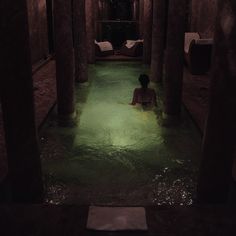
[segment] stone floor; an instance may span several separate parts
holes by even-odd
[[[236,208],[230,208],[226,206],[176,207],[146,207],[146,214],[148,227],[148,231],[144,232],[126,232],[102,232],[87,230],[86,226],[88,211],[88,206],[63,205],[59,206],[47,205],[28,205],[22,206],[16,205],[14,206],[0,206],[0,236],[16,236],[20,235],[29,236],[35,235],[46,236],[123,236],[206,236],[232,236],[236,235],[236,229],[235,225],[236,219]]]
[[[77,98],[76,107],[78,115],[76,127],[59,128],[53,116],[46,124],[41,135],[42,159],[44,176],[47,192],[47,202],[55,204],[74,204],[131,205],[191,205],[194,198],[200,153],[201,140],[200,135],[186,112],[183,112],[183,122],[178,126],[169,128],[161,126],[162,94],[161,88],[156,88],[158,95],[158,107],[155,111],[145,110],[139,107],[133,107],[128,104],[132,98],[133,89],[139,85],[137,79],[140,73],[148,72],[148,68],[137,62],[99,62],[90,68],[90,79],[89,84],[77,85]]]

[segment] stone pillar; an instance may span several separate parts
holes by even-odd
[[[216,22],[213,55],[212,72],[210,90],[210,101],[209,110],[203,142],[203,158],[201,164],[197,195],[199,203],[225,203],[228,197],[229,185],[232,178],[232,165],[235,152],[236,140],[236,71],[236,24],[235,20],[236,16],[236,4],[234,0],[218,0],[218,14]]]
[[[94,28],[95,26],[94,35],[94,39],[97,39],[99,35],[98,22],[99,17],[100,13],[99,8],[99,1],[97,0],[98,1],[94,1]]]
[[[183,77],[184,55],[184,40],[186,17],[186,12],[187,0],[169,0],[168,13],[168,19],[167,40],[166,44],[165,67],[165,78],[164,82],[165,92],[165,105],[164,110],[165,114],[172,116],[176,116],[180,115],[181,111],[182,99],[182,83]]]
[[[87,52],[87,46],[86,29],[85,8],[85,0],[73,0],[73,10],[74,8],[73,15],[73,19],[74,25],[73,23],[74,29],[74,46],[75,66],[75,80],[78,82],[86,82],[88,79],[88,73]]]
[[[143,26],[143,36],[144,40],[143,55],[143,61],[145,64],[149,64],[151,61],[151,55],[152,31],[152,0],[144,0],[144,5]]]
[[[74,94],[74,61],[73,44],[72,21],[72,16],[71,1],[59,0],[54,0],[54,18],[55,40],[56,68],[57,86],[57,100],[59,121],[63,124],[69,121],[73,118],[75,109]]]
[[[1,78],[0,83],[0,92],[6,143],[8,163],[8,174],[10,185],[11,197],[10,201],[20,203],[40,203],[43,199],[43,188],[41,167],[36,128],[34,106],[33,85],[31,67],[31,62],[27,5],[26,0],[1,0],[1,26],[0,50],[1,52],[0,67]]]
[[[166,0],[157,0],[153,1],[153,16],[152,37],[152,48],[151,69],[151,80],[154,82],[162,82],[163,71],[164,53],[165,42],[166,34],[166,10],[167,4]]]
[[[103,9],[103,5],[102,0],[99,0],[98,3],[98,8],[97,13],[98,11],[97,18],[98,19],[97,26],[97,31],[96,36],[98,37],[96,37],[98,41],[101,41],[102,39],[102,25],[101,21],[103,20],[104,16]]]
[[[92,64],[95,63],[95,42],[94,44],[95,36],[95,11],[94,7],[95,5],[93,1],[95,0],[86,0],[86,24],[87,42],[88,62],[88,63]]]
[[[132,20],[135,21],[137,20],[138,12],[138,0],[133,0],[132,5]]]
[[[144,8],[144,0],[139,0],[139,38],[142,39],[143,39],[143,24]]]

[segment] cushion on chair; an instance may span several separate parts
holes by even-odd
[[[192,41],[192,40],[196,40],[200,39],[200,37],[199,33],[195,32],[186,32],[185,35],[185,40],[184,49],[185,53],[188,53],[190,45]]]
[[[211,64],[211,57],[212,51],[213,39],[192,39],[190,42],[188,50],[185,50],[185,61],[190,71],[193,75],[199,75],[207,73],[209,71]]]
[[[134,57],[142,56],[143,50],[143,40],[139,39],[140,40],[127,40],[125,41],[120,49],[120,52],[122,55]]]
[[[95,39],[95,52],[96,56],[107,56],[112,55],[114,54],[114,50],[112,45],[109,41],[97,42]]]
[[[206,45],[213,44],[213,39],[211,38],[207,39],[199,39],[195,40],[195,43],[201,45]]]

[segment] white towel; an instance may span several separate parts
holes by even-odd
[[[99,42],[95,41],[95,43],[99,46],[101,51],[109,51],[113,50],[112,44],[108,41]]]
[[[135,45],[136,41],[137,40],[128,40],[127,39],[126,44],[125,46],[128,48],[131,48]]]
[[[192,40],[196,40],[200,39],[200,35],[198,33],[194,32],[186,32],[185,35],[185,40],[184,49],[185,53],[188,53],[189,51],[190,45],[192,41]]]
[[[124,45],[128,48],[132,48],[137,42],[143,42],[144,40],[139,39],[137,40],[126,40],[126,45]]]

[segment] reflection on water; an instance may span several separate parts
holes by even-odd
[[[171,205],[191,205],[194,197],[198,167],[200,139],[190,121],[185,117],[183,123],[177,127],[167,128],[159,126],[159,120],[162,100],[158,100],[158,107],[156,111],[144,110],[140,107],[133,107],[127,104],[131,101],[133,89],[138,86],[137,79],[139,74],[145,72],[145,68],[136,63],[99,63],[91,69],[90,74],[92,79],[89,86],[77,85],[77,126],[73,128],[61,128],[57,127],[55,120],[51,119],[46,126],[41,138],[43,167],[47,195],[47,202],[54,204],[67,203],[117,205],[145,205],[149,204],[160,205],[166,204]]]

